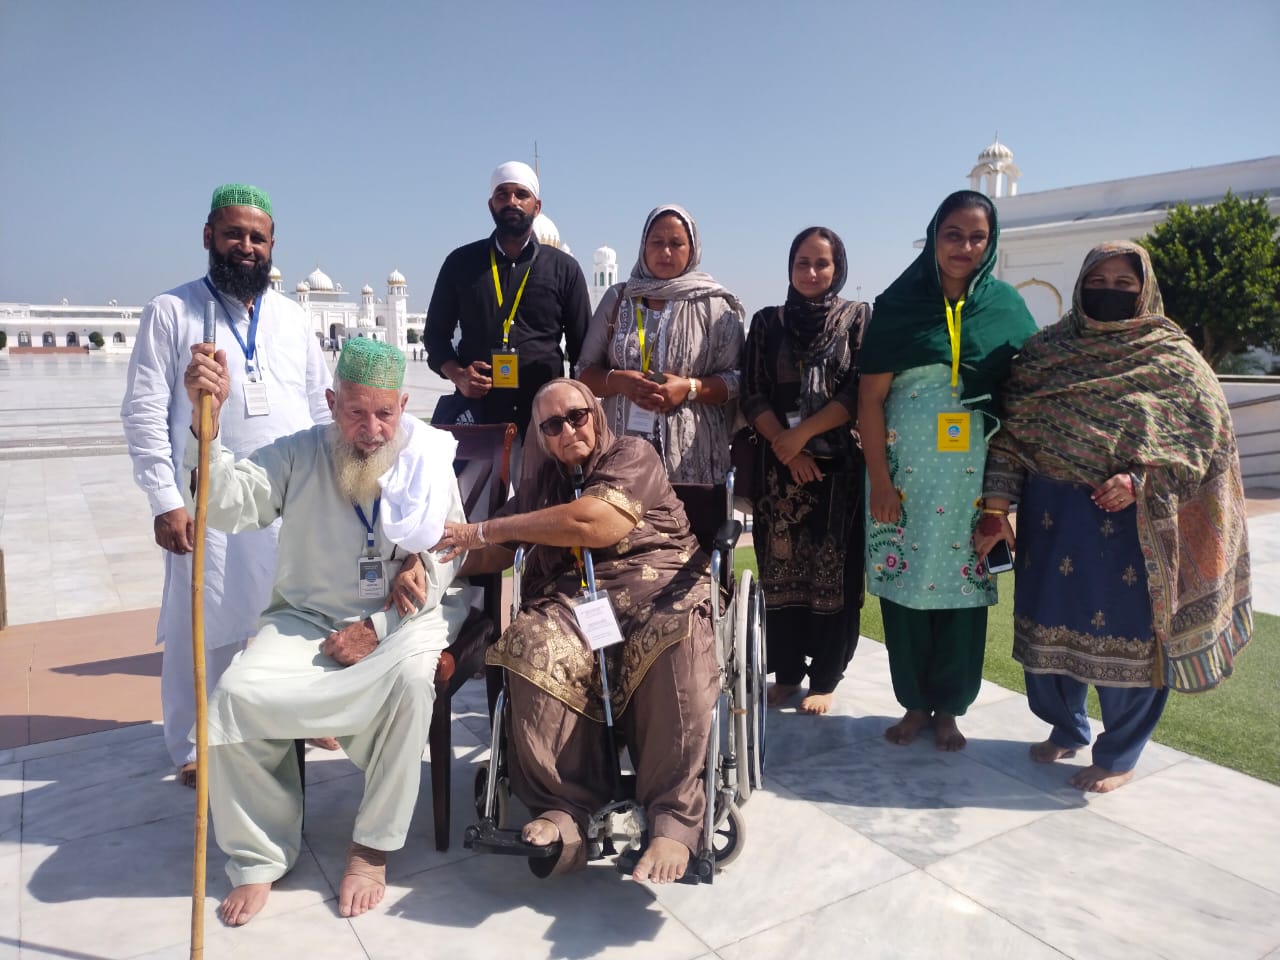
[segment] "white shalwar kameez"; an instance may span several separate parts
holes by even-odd
[[[427,601],[418,611],[403,619],[382,600],[358,597],[357,561],[366,551],[366,527],[338,488],[326,426],[318,426],[277,441],[238,462],[215,439],[211,451],[208,523],[233,532],[266,526],[281,517],[278,565],[270,603],[258,622],[256,635],[226,670],[209,703],[210,802],[217,842],[229,859],[227,871],[233,885],[275,881],[294,866],[301,844],[302,792],[292,741],[334,735],[355,764],[365,771],[365,793],[352,831],[355,843],[390,851],[404,845],[417,797],[434,696],[434,675],[438,656],[464,621],[469,608],[460,588],[449,589],[460,565],[421,551],[427,579]],[[417,463],[414,487],[426,493],[432,509],[416,513],[435,527],[434,544],[445,520],[464,520],[449,447]],[[368,618],[381,642],[365,659],[345,668],[320,651],[328,633]],[[415,513],[412,509],[389,509],[385,499],[374,523],[375,553],[386,560],[388,584],[405,553],[387,536],[385,518]],[[185,467],[195,467],[195,444],[187,450]],[[416,421],[412,430],[448,436]],[[373,503],[361,505],[368,520]],[[425,552],[420,535],[414,549]]]
[[[144,307],[130,365],[121,415],[138,485],[147,494],[154,517],[184,506],[177,475],[190,434],[191,406],[181,380],[191,358],[190,346],[202,340],[206,302],[214,298],[203,280],[192,281],[155,298]],[[296,303],[273,290],[265,291],[254,344],[254,365],[267,390],[270,413],[248,418],[245,405],[246,356],[227,324],[233,317],[239,337],[247,346],[250,320],[246,306],[223,294],[216,298],[218,347],[226,351],[231,382],[231,397],[221,412],[220,440],[237,456],[244,456],[276,439],[331,419],[324,393],[332,378],[307,316]],[[211,529],[207,537],[204,595],[207,690],[211,691],[230,660],[252,634],[255,621],[268,602],[276,561],[276,527],[231,536]],[[194,761],[194,747],[188,737],[195,719],[191,630],[191,556],[165,552],[165,581],[156,642],[164,645],[161,692],[166,746],[175,765]]]

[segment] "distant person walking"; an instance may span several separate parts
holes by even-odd
[[[208,274],[157,296],[145,305],[129,367],[121,415],[137,482],[151,501],[156,543],[166,551],[164,589],[156,639],[163,646],[161,698],[166,746],[185,786],[195,786],[194,747],[190,736],[195,719],[191,633],[191,563],[194,527],[179,486],[180,466],[190,434],[191,404],[181,382],[192,344],[201,342],[206,303],[215,301],[219,344],[231,359],[232,398],[221,412],[221,443],[240,457],[278,438],[331,419],[324,393],[332,381],[318,340],[298,304],[269,288],[275,226],[269,196],[251,185],[227,184],[215,189],[202,239],[208,254]],[[277,526],[233,535],[208,531],[204,591],[207,688],[212,690],[225,668],[253,631],[255,622],[268,603],[276,565]]]
[[[471,401],[477,423],[515,423],[522,438],[530,420],[532,397],[543,384],[566,373],[562,337],[571,363],[576,363],[590,317],[589,295],[581,268],[569,254],[538,242],[533,224],[541,209],[539,178],[528,165],[515,161],[501,164],[491,175],[488,206],[496,228],[488,237],[457,248],[445,258],[430,300],[424,334],[427,361],[432,370],[452,381],[459,394]],[[462,335],[455,349],[454,336],[459,329]]]

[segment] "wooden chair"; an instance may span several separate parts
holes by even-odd
[[[429,749],[436,849],[448,850],[450,829],[451,765],[451,698],[466,680],[482,669],[485,649],[496,637],[501,622],[502,606],[502,575],[495,573],[471,578],[471,583],[483,591],[483,604],[469,615],[456,639],[440,656],[435,677],[436,696],[429,735]],[[510,482],[510,458],[517,431],[515,424],[463,425],[439,427],[452,433],[458,442],[454,472],[467,481],[464,502],[465,515],[473,522],[487,518],[505,503]],[[488,495],[481,503],[487,487]]]
[[[449,846],[452,748],[451,739],[451,698],[463,683],[483,667],[485,649],[496,637],[501,621],[502,599],[502,575],[498,573],[471,578],[471,584],[483,590],[482,606],[471,611],[453,642],[440,654],[434,679],[435,698],[428,740],[436,849],[444,852]],[[468,482],[463,504],[466,516],[473,522],[489,517],[506,501],[510,480],[510,457],[517,430],[514,424],[464,425],[437,427],[451,432],[458,442],[454,471]],[[301,780],[305,788],[305,741],[295,740],[295,749]],[[480,503],[487,486],[488,496]]]

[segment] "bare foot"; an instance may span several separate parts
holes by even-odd
[[[810,693],[801,702],[798,708],[798,712],[803,714],[820,715],[827,713],[833,703],[833,693],[818,694]]]
[[[690,856],[690,849],[679,841],[665,837],[654,837],[637,863],[632,875],[633,879],[642,882],[667,883],[676,881],[684,875]]]
[[[1077,753],[1076,749],[1060,747],[1048,739],[1042,742],[1032,744],[1029,749],[1031,758],[1038,763],[1051,763],[1061,759],[1073,758]]]
[[[1133,771],[1113,772],[1092,764],[1069,778],[1068,784],[1083,790],[1091,792],[1105,793],[1116,789],[1133,779]]]
[[[381,901],[385,893],[386,853],[357,843],[353,842],[349,847],[346,867],[339,893],[339,913],[344,917],[358,916],[369,911]]]
[[[796,684],[787,684],[775,683],[769,687],[766,695],[767,705],[771,707],[777,707],[796,694],[800,689],[800,685]]]
[[[930,722],[930,715],[924,711],[909,708],[899,722],[889,727],[885,732],[885,737],[889,742],[899,745],[907,745],[913,742],[919,734]]]
[[[340,745],[337,739],[332,737],[320,737],[306,740],[307,744],[327,751],[336,751],[340,749]]]
[[[967,743],[966,739],[959,730],[954,716],[946,713],[938,712],[934,716],[935,732],[935,744],[937,749],[950,752],[963,750]]]
[[[229,926],[239,926],[245,924],[265,906],[271,887],[271,883],[252,883],[234,887],[228,896],[223,900],[218,909],[219,916],[223,923]]]
[[[197,764],[193,761],[180,766],[175,777],[176,781],[179,785],[193,789],[197,788]]]
[[[560,832],[555,823],[545,818],[537,818],[526,823],[522,831],[522,837],[525,842],[538,846],[546,846],[562,838]]]

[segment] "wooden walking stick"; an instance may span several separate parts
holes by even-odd
[[[208,751],[206,672],[203,605],[204,568],[206,549],[206,515],[208,499],[208,469],[212,424],[212,399],[209,393],[202,392],[199,399],[198,455],[191,594],[195,706],[196,764],[196,801],[194,841],[190,960],[203,960],[204,952],[203,938],[208,814]],[[212,345],[216,339],[216,306],[214,301],[207,301],[202,341]]]

